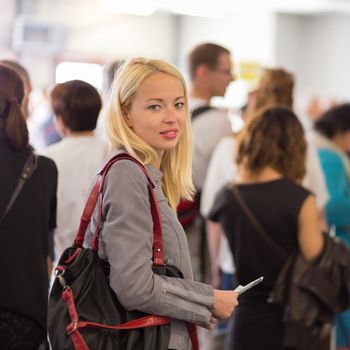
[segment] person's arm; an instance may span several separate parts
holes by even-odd
[[[316,204],[318,208],[320,222],[322,231],[328,231],[328,226],[325,214],[324,209],[330,197],[328,191],[325,177],[322,168],[319,156],[315,147],[312,142],[308,142],[307,146],[306,163],[306,172],[305,176],[303,180],[303,186],[311,191],[316,197]]]
[[[328,232],[329,230],[329,226],[327,222],[325,211],[324,209],[318,208],[318,214],[320,225],[321,231],[324,232]]]
[[[322,168],[320,159],[318,155],[317,150],[314,145],[310,142],[307,143],[306,164],[306,172],[305,176],[303,180],[303,186],[309,190],[314,194],[316,198],[316,202],[317,206],[321,212],[324,208],[330,197],[327,187],[325,176]]]
[[[210,220],[206,220],[207,238],[208,249],[209,253],[211,270],[212,280],[212,284],[214,288],[218,288],[220,285],[221,275],[220,277],[219,254],[220,246],[222,231],[221,225]]]
[[[299,220],[298,240],[300,249],[303,256],[306,260],[311,260],[319,255],[322,249],[324,241],[321,231],[318,211],[316,205],[315,196],[309,195],[304,202],[301,208],[299,215]]]
[[[53,266],[53,261],[55,260],[54,245],[54,229],[51,229],[48,235],[48,251],[47,262],[48,276],[50,280]]]
[[[50,279],[53,266],[53,260],[60,258],[55,256],[54,237],[56,225],[57,207],[57,196],[58,176],[58,172],[55,162],[49,159],[50,169],[50,183],[52,187],[50,188],[51,194],[49,211],[48,234],[48,244],[47,261],[48,277],[50,281]]]
[[[173,318],[196,323],[205,326],[209,326],[212,315],[212,309],[215,305],[213,316],[218,318],[223,317],[234,308],[236,301],[234,292],[229,296],[220,294],[216,297],[211,286],[191,280],[169,277],[153,274],[152,267],[153,224],[151,215],[147,184],[145,176],[138,166],[128,161],[120,161],[111,167],[107,176],[104,200],[104,218],[101,247],[104,246],[110,266],[110,284],[122,305],[129,310],[139,310],[148,313],[169,316]],[[228,311],[222,310],[226,307]]]
[[[235,145],[235,141],[233,137],[227,137],[220,141],[214,151],[209,164],[208,169],[201,196],[201,203],[200,208],[202,216],[206,217],[213,205],[216,194],[226,183],[233,181],[236,175],[236,167],[234,163]],[[219,258],[221,239],[221,226],[212,222],[206,220],[207,234],[207,242],[211,265],[212,281],[212,285],[215,287],[219,287],[220,283]]]

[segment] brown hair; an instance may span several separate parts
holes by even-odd
[[[30,93],[32,89],[31,80],[28,72],[22,65],[17,62],[12,60],[2,59],[1,61],[0,59],[0,64],[2,64],[7,66],[12,69],[20,76],[23,81],[26,90],[27,89],[29,90],[25,93]]]
[[[14,70],[19,76],[22,80],[24,84],[24,91],[25,95],[21,106],[25,119],[29,118],[29,96],[32,90],[32,86],[30,77],[28,71],[20,64],[17,61],[4,59],[0,60],[0,64],[2,64]]]
[[[101,110],[102,104],[100,96],[95,88],[88,83],[80,80],[74,80],[59,84],[57,84],[50,93],[51,103],[54,113],[62,118],[65,125],[70,130],[75,132],[84,131],[89,131],[95,129],[100,110]]]
[[[260,84],[258,91],[257,99],[255,107],[255,112],[262,108],[268,105],[282,105],[293,109],[293,99],[294,77],[291,73],[281,68],[274,68],[272,69],[265,69]]]
[[[9,141],[14,149],[18,150],[22,150],[28,147],[28,143],[29,141],[27,125],[22,111],[21,106],[24,96],[24,83],[18,74],[12,69],[5,65],[0,64],[0,129]]]
[[[280,106],[271,106],[259,111],[246,125],[240,137],[236,162],[241,165],[253,173],[257,173],[267,166],[271,167],[285,177],[293,181],[301,181],[305,174],[306,142],[304,136],[304,131],[300,122],[291,109]]]
[[[325,136],[330,139],[333,139],[337,134],[345,132],[350,131],[350,103],[345,103],[331,108],[324,113],[315,123],[314,127],[317,131]]]
[[[190,53],[188,58],[189,64],[189,68],[190,78],[193,79],[195,78],[197,68],[202,64],[206,64],[209,68],[214,69],[217,67],[219,56],[222,54],[226,54],[230,55],[230,51],[227,49],[219,45],[211,43],[205,43],[195,47]]]

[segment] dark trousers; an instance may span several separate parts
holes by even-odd
[[[21,315],[2,309],[0,309],[0,349],[13,350],[44,350],[48,349],[46,338],[46,333],[38,323]]]

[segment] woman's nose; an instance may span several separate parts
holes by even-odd
[[[176,110],[175,110],[172,108],[167,108],[165,111],[164,117],[163,121],[167,123],[174,123],[176,120]]]

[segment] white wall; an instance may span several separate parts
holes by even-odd
[[[275,64],[287,69],[297,74],[301,72],[304,61],[303,63],[304,42],[303,37],[305,34],[307,21],[310,19],[306,16],[294,15],[277,15],[276,18],[275,45],[276,43],[275,54]],[[299,83],[299,77],[296,82]]]
[[[212,19],[183,16],[180,37],[179,55],[182,59],[180,63],[180,67],[185,67],[185,57],[194,46],[200,43],[209,41],[221,44],[231,50],[234,58],[237,60],[246,60],[257,61],[265,65],[272,65],[274,62],[274,57],[275,45],[274,40],[275,16],[271,13],[257,13],[253,12],[245,12],[232,14],[222,19]]]
[[[173,16],[169,15],[157,14],[145,17],[114,14],[109,11],[98,6],[99,1],[78,1],[62,0],[53,2],[42,0],[43,4],[40,8],[39,16],[51,22],[65,27],[69,32],[66,44],[65,51],[74,53],[96,55],[96,56],[116,58],[125,58],[130,56],[141,55],[155,56],[170,60],[174,58],[175,45],[170,39],[174,34]]]
[[[290,69],[296,73],[297,83],[297,96],[309,96],[314,95],[327,98],[332,97],[350,100],[350,71],[349,67],[350,57],[350,47],[348,39],[350,35],[350,15],[340,14],[327,14],[329,15],[306,16],[279,15],[276,24],[276,64],[283,66]]]
[[[303,88],[313,91],[317,91],[320,95],[337,97],[350,100],[350,71],[349,67],[350,61],[350,47],[349,43],[350,31],[350,15],[329,15],[327,16],[317,16],[308,21],[306,28],[307,32],[305,39],[304,47],[305,63],[302,68],[302,73],[305,77],[305,82]]]
[[[48,23],[61,29],[66,33],[65,39],[58,52],[52,53],[45,50],[32,52],[28,50],[20,55],[21,62],[29,69],[35,85],[44,86],[53,84],[55,64],[62,59],[72,59],[78,61],[93,61],[103,63],[117,59],[124,59],[129,57],[141,55],[162,58],[174,62],[176,56],[175,52],[176,48],[175,42],[176,32],[175,17],[171,15],[160,14],[144,17],[115,14],[98,6],[99,2],[94,0],[62,0],[58,1],[38,0],[35,3],[35,16],[41,22]]]
[[[252,11],[231,14],[224,18],[211,19],[187,16],[178,16],[160,13],[147,17],[139,17],[113,14],[99,7],[97,0],[30,0],[32,4],[32,13],[42,20],[66,28],[67,34],[63,49],[54,56],[45,52],[27,53],[19,56],[29,69],[33,77],[34,84],[44,85],[51,82],[56,61],[63,55],[79,58],[104,61],[138,55],[144,55],[163,58],[176,64],[186,73],[186,56],[193,47],[201,42],[212,41],[228,47],[232,52],[235,60],[255,61],[268,66],[278,65],[286,67],[296,73],[297,83],[297,95],[306,95],[334,96],[340,98],[350,98],[350,70],[348,66],[350,59],[350,46],[346,40],[350,35],[350,15],[333,14],[323,15],[286,15]],[[15,55],[10,48],[15,1],[0,0],[0,57]]]
[[[12,53],[10,49],[11,41],[12,19],[14,15],[14,1],[0,0],[0,58],[5,57],[11,57]]]

